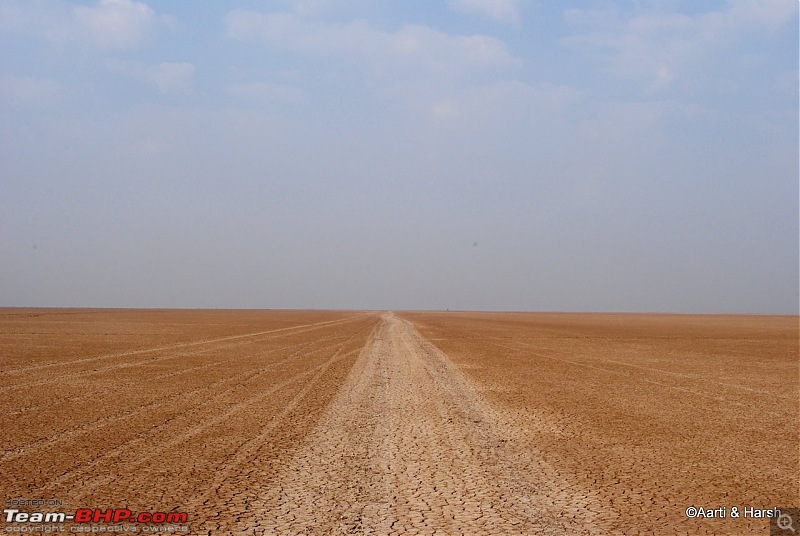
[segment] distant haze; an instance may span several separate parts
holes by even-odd
[[[531,0],[198,2],[107,0],[82,2],[5,0],[0,8],[0,306],[442,309],[798,313],[798,291],[798,3],[794,1],[538,2]]]

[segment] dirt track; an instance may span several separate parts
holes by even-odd
[[[393,534],[764,534],[766,520],[686,519],[686,506],[792,506],[798,504],[798,329],[796,317],[683,317],[631,315],[388,314],[341,312],[301,312],[0,310],[2,429],[0,484],[6,498],[60,498],[75,507],[122,508],[188,512],[191,533],[209,534]]]
[[[559,516],[568,511],[575,517],[568,522],[573,529],[584,530],[587,516],[563,491],[563,483],[551,481],[541,466],[524,464],[506,452],[507,430],[444,355],[422,338],[408,322],[386,314],[365,347],[347,379],[317,427],[275,480],[268,484],[253,521],[242,526],[289,534],[307,533],[444,534],[563,534],[566,526]]]

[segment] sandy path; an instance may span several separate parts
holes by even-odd
[[[575,533],[590,532],[592,513],[583,497],[570,495],[568,484],[538,459],[529,445],[518,445],[513,427],[491,411],[448,358],[420,336],[411,323],[386,314],[366,344],[344,384],[316,426],[275,479],[261,484],[265,487],[254,507],[257,514],[241,521],[240,531],[259,534],[345,533],[408,534],[477,534],[563,534],[568,527]]]

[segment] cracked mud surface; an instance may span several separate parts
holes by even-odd
[[[514,425],[524,443],[535,446],[542,458],[562,475],[569,475],[574,495],[589,496],[589,508],[597,513],[592,531],[601,534],[724,534],[728,535],[767,534],[766,519],[686,519],[687,506],[769,508],[800,503],[800,366],[797,317],[681,315],[415,313],[406,315],[426,338],[440,347],[482,392],[485,399]]]
[[[798,451],[798,326],[796,317],[757,317],[314,312],[308,311],[137,311],[0,309],[0,431],[0,490],[8,498],[60,498],[68,507],[129,508],[135,511],[187,511],[191,534],[765,534],[764,519],[687,520],[686,506],[796,506],[800,501]]]
[[[563,534],[566,529],[584,531],[591,525],[591,512],[567,493],[567,483],[553,480],[556,476],[534,457],[521,458],[506,448],[510,433],[443,354],[420,336],[409,322],[387,314],[365,347],[345,383],[313,433],[272,482],[266,483],[262,500],[257,503],[257,514],[240,528],[247,531],[288,534],[312,533],[335,534],[359,533],[382,534]]]

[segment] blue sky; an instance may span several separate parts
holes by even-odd
[[[0,306],[49,306],[451,309],[798,313],[798,4],[794,0],[762,2],[537,2],[532,0],[199,2],[108,0],[82,2],[5,0],[0,3],[0,273]]]

